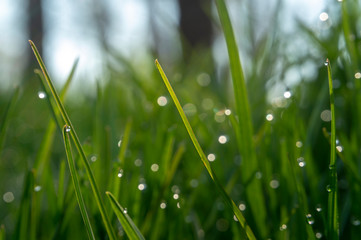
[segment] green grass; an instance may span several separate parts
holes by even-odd
[[[19,87],[0,95],[0,196],[0,239],[269,239],[358,239],[361,233],[361,203],[360,112],[360,37],[357,29],[361,14],[360,3],[353,1],[332,4],[340,15],[339,19],[330,13],[333,25],[317,32],[301,24],[297,27],[305,40],[306,49],[303,53],[289,52],[285,46],[297,37],[278,32],[271,34],[283,23],[276,20],[270,24],[270,32],[262,33],[256,41],[251,34],[258,29],[251,21],[243,35],[235,35],[235,20],[249,21],[246,15],[230,18],[225,1],[216,0],[214,22],[217,29],[222,30],[229,57],[229,65],[215,74],[201,72],[203,52],[199,50],[197,58],[187,62],[163,60],[163,56],[145,56],[141,63],[126,59],[115,51],[103,52],[111,59],[104,62],[104,74],[93,89],[83,82],[81,89],[70,90],[74,81],[82,81],[75,74],[78,64],[76,59],[63,86],[55,86],[34,44],[30,43],[40,67],[30,78],[38,78],[36,84]],[[302,75],[300,84],[288,86],[291,94],[288,99],[281,94],[276,102],[268,101],[266,94],[270,86],[277,84],[286,85],[288,72],[295,69]],[[314,66],[314,74],[304,74],[306,64]],[[210,85],[199,84],[199,79],[209,76]],[[44,91],[46,98],[37,98],[38,91]],[[160,58],[155,67],[153,58]],[[323,62],[328,58],[327,68]]]

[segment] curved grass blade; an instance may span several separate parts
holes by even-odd
[[[155,63],[166,86],[172,98],[181,117],[184,124],[193,143],[193,144],[197,151],[202,161],[214,183],[224,199],[233,212],[236,216],[241,226],[247,235],[249,239],[256,239],[251,229],[247,223],[243,215],[233,201],[228,195],[218,180],[213,170],[202,149],[187,118],[175,93],[158,60],[155,60]]]
[[[62,118],[66,125],[70,127],[70,134],[80,155],[80,159],[81,159],[85,167],[86,171],[97,205],[102,217],[103,222],[105,226],[107,232],[110,239],[115,239],[115,233],[113,232],[109,218],[105,210],[105,206],[100,195],[97,184],[96,183],[95,178],[80,142],[75,130],[60,99],[60,98],[56,91],[48,73],[44,63],[34,43],[30,39],[29,41],[32,49],[42,70],[44,76],[48,86],[55,100],[57,107],[61,114]]]
[[[111,205],[123,228],[129,238],[129,239],[133,240],[140,239],[144,239],[144,238],[140,231],[126,212],[124,208],[119,204],[115,198],[110,192],[106,192],[107,195],[110,201]]]
[[[76,195],[76,196],[80,210],[83,220],[87,230],[87,232],[89,239],[95,239],[94,235],[88,215],[82,195],[78,178],[78,173],[77,175],[74,159],[73,160],[71,145],[69,137],[69,130],[68,126],[65,125],[63,129],[63,138],[69,167]]]
[[[327,59],[325,63],[327,67],[329,88],[330,101],[331,117],[331,147],[329,171],[330,185],[328,189],[329,194],[328,197],[328,239],[339,239],[339,223],[338,218],[337,197],[338,191],[337,186],[337,182],[336,159],[336,137],[335,116],[334,97],[332,79],[331,65],[329,60]]]
[[[235,101],[236,112],[238,116],[239,120],[238,128],[240,139],[237,138],[238,142],[239,150],[244,160],[243,167],[247,171],[242,171],[241,176],[243,176],[243,182],[249,179],[254,179],[252,175],[255,172],[259,170],[259,164],[257,159],[253,141],[253,126],[251,117],[247,91],[243,70],[235,37],[230,19],[226,5],[224,0],[215,0],[218,13],[224,33],[225,38],[228,51]],[[257,226],[257,230],[262,238],[265,238],[267,234],[266,213],[265,202],[261,184],[259,181],[251,181],[249,187],[246,188],[247,197]]]
[[[5,231],[5,227],[6,226],[2,225],[0,227],[0,240],[5,240],[5,234],[6,236]]]

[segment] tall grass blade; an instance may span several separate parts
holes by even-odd
[[[6,235],[5,228],[5,227],[6,226],[2,225],[0,227],[0,240],[5,240],[5,235],[6,237],[5,233]]]
[[[59,96],[57,93],[48,73],[44,63],[34,43],[30,39],[29,42],[34,53],[41,68],[46,81],[49,88],[55,100],[57,107],[61,114],[62,118],[66,125],[70,127],[70,134],[73,140],[80,155],[80,159],[81,159],[85,167],[86,171],[97,205],[100,212],[107,232],[110,239],[115,239],[115,233],[113,232],[109,218],[105,210],[105,205],[104,205],[101,197],[96,183],[95,178],[85,154],[78,137],[74,128],[61,101]]]
[[[173,100],[185,126],[192,141],[194,146],[196,149],[202,161],[214,183],[224,199],[233,212],[236,216],[241,226],[247,235],[249,239],[256,239],[251,229],[247,223],[243,215],[233,201],[228,195],[218,180],[198,141],[190,124],[186,116],[176,95],[170,83],[157,59],[155,63],[166,86]]]
[[[137,227],[129,216],[126,211],[118,202],[115,198],[110,192],[106,192],[107,195],[110,201],[111,205],[123,228],[130,240],[144,239],[143,235],[141,233]]]
[[[6,132],[8,128],[9,120],[15,104],[18,98],[19,94],[19,87],[16,87],[14,92],[3,114],[3,116],[0,123],[0,152],[1,150],[6,136]]]
[[[334,96],[332,78],[331,65],[329,60],[327,59],[325,63],[327,67],[329,88],[330,101],[331,117],[331,146],[330,159],[329,172],[330,184],[327,190],[329,191],[328,200],[328,239],[339,239],[339,221],[338,217],[337,196],[338,192],[337,183],[336,158],[336,134],[335,115]]]
[[[71,145],[69,137],[69,130],[68,126],[64,126],[63,131],[63,138],[69,167],[75,191],[76,196],[80,210],[83,220],[87,230],[87,232],[89,239],[95,239],[94,235],[88,215],[81,191],[80,187],[79,180],[75,165],[74,158],[73,160]]]
[[[243,181],[250,179],[253,173],[259,169],[253,142],[253,128],[245,80],[236,42],[235,37],[229,15],[224,0],[216,0],[216,4],[219,16],[224,33],[225,38],[228,51],[231,72],[234,92],[236,110],[239,120],[239,127],[241,142],[238,141],[239,149],[244,161],[243,166],[246,171],[242,171]],[[264,197],[262,193],[261,185],[259,181],[252,181],[246,191],[248,199],[250,203],[251,209],[255,218],[260,235],[264,238],[266,237],[266,213]]]

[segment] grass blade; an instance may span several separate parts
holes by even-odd
[[[115,198],[110,192],[106,192],[107,195],[110,201],[111,205],[123,228],[129,238],[129,239],[133,240],[138,239],[144,239],[143,235],[141,233],[132,220],[121,205],[119,204]]]
[[[16,87],[16,88],[8,104],[1,120],[0,129],[0,151],[1,151],[5,138],[8,127],[9,119],[11,115],[11,113],[18,98],[19,94],[19,87]]]
[[[87,230],[87,232],[89,239],[95,239],[93,231],[90,222],[85,205],[82,195],[78,178],[78,174],[77,174],[74,160],[72,154],[71,145],[69,137],[69,130],[68,126],[64,126],[63,131],[63,138],[69,167],[76,195],[76,196],[80,210],[83,220]]]
[[[225,38],[228,51],[231,72],[234,92],[236,110],[239,120],[239,134],[242,140],[237,139],[238,141],[239,150],[244,160],[243,166],[246,171],[242,171],[243,181],[244,182],[252,177],[252,174],[258,170],[258,164],[253,141],[253,128],[245,80],[236,42],[235,37],[230,19],[224,0],[216,0],[216,4],[219,16],[224,33]],[[262,187],[260,181],[251,181],[249,186],[246,191],[247,197],[250,203],[250,205],[256,224],[261,237],[265,239],[267,232],[266,225],[266,213],[264,197],[262,191]]]
[[[232,210],[236,216],[239,222],[247,235],[249,239],[256,239],[251,229],[247,223],[243,215],[233,201],[228,195],[218,180],[213,170],[202,149],[187,118],[175,93],[158,60],[155,60],[155,63],[166,86],[172,98],[181,117],[184,124],[193,143],[193,144],[197,151],[201,159],[209,174],[216,186],[219,191],[221,192],[222,196],[228,205]]]
[[[336,159],[336,138],[335,115],[334,97],[332,79],[331,64],[327,58],[325,65],[327,66],[328,75],[329,91],[330,98],[331,120],[331,147],[330,160],[329,171],[330,185],[327,189],[329,193],[328,198],[328,239],[339,239],[338,235],[339,235],[338,213],[337,202],[337,195],[338,191],[337,186],[337,182]]]
[[[73,140],[80,155],[80,159],[81,159],[85,167],[95,199],[100,212],[107,232],[110,239],[115,239],[115,233],[113,232],[109,218],[105,210],[105,207],[102,200],[96,183],[95,178],[80,142],[75,130],[60,99],[60,98],[56,91],[48,73],[44,63],[34,43],[30,39],[29,42],[34,53],[40,66],[48,86],[55,100],[57,107],[61,114],[62,118],[66,125],[70,127],[70,134]]]

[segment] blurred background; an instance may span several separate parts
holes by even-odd
[[[49,105],[52,101],[33,70],[39,67],[28,42],[29,38],[35,43],[58,90],[63,88],[75,61],[80,59],[64,103],[85,150],[101,191],[118,191],[120,203],[127,207],[130,214],[147,239],[175,239],[181,235],[184,239],[239,239],[241,235],[232,213],[228,211],[200,161],[154,65],[154,60],[158,59],[173,85],[201,145],[212,163],[218,177],[245,216],[258,239],[306,239],[309,233],[321,239],[327,235],[326,217],[328,181],[330,110],[325,59],[329,58],[332,64],[335,95],[340,201],[340,237],[348,240],[360,236],[361,210],[361,184],[360,129],[361,110],[360,83],[361,15],[360,0],[322,0],[226,0],[237,42],[246,80],[254,131],[254,142],[258,165],[253,169],[243,169],[244,160],[240,154],[237,122],[234,99],[226,44],[214,1],[204,0],[0,0],[0,197],[0,235],[5,228],[7,238],[21,231],[25,234],[30,231],[33,239],[80,239],[86,237],[67,169],[61,133],[54,122]],[[95,231],[100,240],[107,238],[82,165],[78,164],[79,175],[92,222],[96,223]],[[113,215],[112,224],[120,238],[124,232]],[[255,198],[264,201],[264,211],[252,206]],[[258,193],[249,187],[250,182],[261,182]],[[305,221],[307,207],[315,220]],[[250,192],[256,192],[257,198],[250,197]]]
[[[34,0],[0,0],[0,68],[1,74],[0,78],[2,92],[24,79],[24,72],[34,68],[36,62],[28,43],[28,39],[33,40],[42,54],[45,61],[54,79],[59,82],[63,82],[75,59],[79,56],[80,62],[77,74],[88,83],[92,83],[103,74],[109,51],[116,51],[130,61],[140,63],[149,61],[149,57],[163,59],[169,64],[184,59],[189,59],[194,49],[200,46],[211,51],[209,56],[217,67],[224,65],[227,59],[227,54],[214,5],[211,1],[152,0],[148,1],[140,0],[125,0],[121,1],[107,0],[103,1],[91,0],[72,1]],[[295,1],[291,0],[275,1],[239,1],[231,0],[227,1],[245,67],[265,35],[271,37],[288,36],[288,41],[282,42],[284,51],[290,52],[299,51],[298,55],[303,51],[300,42],[301,34],[296,25],[296,19],[319,31],[322,26],[319,16],[325,9],[326,1]]]

